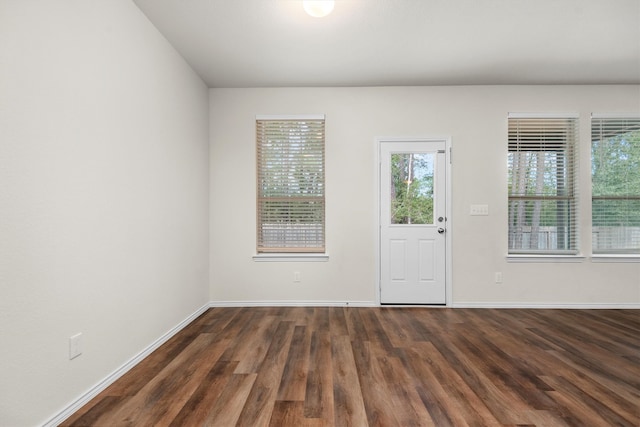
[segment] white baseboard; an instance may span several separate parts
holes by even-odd
[[[131,359],[84,393],[64,408],[43,425],[43,427],[53,427],[57,426],[68,418],[79,409],[134,367],[145,358],[176,334],[202,314],[209,308],[209,304],[206,304],[156,340]]]
[[[482,308],[523,309],[640,309],[640,303],[533,303],[511,302],[454,302],[450,306],[406,305],[384,305],[384,307],[414,307],[437,308]],[[208,304],[210,308],[219,307],[295,307],[297,306],[308,307],[381,307],[381,305],[374,301],[278,301],[273,300],[269,301],[212,301]]]
[[[452,308],[492,308],[515,309],[640,309],[640,303],[531,303],[509,302],[485,302],[481,303],[475,302],[456,302],[451,305]]]
[[[282,301],[273,300],[269,301],[211,301],[208,307],[285,307],[289,306],[296,307],[365,307],[376,307],[380,306],[374,301],[320,301],[316,300],[308,301]]]
[[[515,309],[519,308],[524,309],[640,309],[640,303],[533,303],[511,302],[455,302],[448,306],[431,306],[419,305],[415,306],[399,305],[396,307],[466,308],[492,308]],[[381,307],[381,305],[374,301],[282,301],[273,300],[269,301],[211,301],[208,307],[274,307],[289,306],[294,307],[298,306],[309,307]],[[384,305],[384,307],[395,306],[393,305]]]

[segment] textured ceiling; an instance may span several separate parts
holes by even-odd
[[[306,15],[299,0],[134,0],[140,9],[191,65],[210,87],[345,86],[507,84],[640,84],[640,0],[337,0],[333,13],[325,18],[313,18]]]

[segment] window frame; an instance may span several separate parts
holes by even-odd
[[[256,253],[253,257],[255,261],[324,261],[328,259],[326,252],[326,193],[325,189],[326,175],[326,155],[325,114],[312,114],[310,115],[256,115],[255,119],[256,133]],[[269,124],[264,122],[282,122],[286,127],[286,122],[291,122],[291,130],[303,126],[305,122],[315,122],[317,129],[321,131],[320,147],[316,136],[315,148],[320,150],[320,159],[314,157],[315,164],[313,172],[320,175],[319,184],[313,186],[312,194],[300,195],[294,195],[295,191],[287,184],[282,184],[281,193],[277,196],[262,193],[264,188],[261,184],[261,179],[268,179],[269,173],[263,169],[264,154],[265,132],[270,132],[266,128]],[[314,213],[320,215],[320,222],[313,228],[315,233],[320,235],[308,245],[294,245],[287,237],[289,232],[296,229],[294,223],[292,230],[284,231],[282,240],[265,238],[263,224],[270,211],[261,209],[271,198],[273,203],[282,203],[286,208],[287,204],[296,203],[303,205],[308,201]],[[287,159],[292,160],[293,168],[299,167],[302,158],[296,155]],[[285,138],[284,143],[290,143],[290,139]],[[312,156],[318,156],[316,151]],[[287,224],[285,220],[281,225]],[[321,122],[319,127],[317,122]]]
[[[551,258],[563,261],[578,261],[584,258],[581,254],[580,247],[581,228],[580,219],[579,170],[580,162],[579,158],[580,146],[579,136],[580,132],[579,114],[575,113],[508,113],[507,124],[508,143],[507,148],[507,155],[513,152],[552,151],[558,151],[557,140],[549,145],[554,149],[544,150],[545,145],[544,138],[540,139],[539,146],[536,146],[536,139],[520,141],[517,136],[513,134],[512,127],[516,125],[515,121],[529,121],[534,125],[536,121],[552,123],[557,120],[556,127],[566,120],[566,126],[564,130],[568,139],[564,142],[568,154],[565,158],[566,164],[562,170],[566,176],[567,195],[561,195],[525,194],[519,195],[508,192],[507,213],[508,217],[507,228],[508,241],[507,246],[507,258],[514,261],[533,262],[539,262]],[[570,219],[567,228],[568,249],[548,249],[512,248],[512,203],[519,201],[523,203],[530,202],[555,201],[567,200],[567,214]],[[508,161],[507,166],[509,178],[511,177],[513,165]],[[514,150],[522,142],[523,147],[531,150],[522,149]],[[531,128],[534,130],[533,135],[536,136],[535,125]]]

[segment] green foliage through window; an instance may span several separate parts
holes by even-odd
[[[508,150],[508,219],[509,223],[508,240],[509,253],[576,253],[578,240],[577,207],[578,193],[576,183],[577,163],[577,118],[515,118],[509,117]]]
[[[257,252],[325,252],[325,198],[324,189],[325,171],[324,144],[325,140],[324,119],[271,119],[256,121],[257,145]]]
[[[593,118],[592,124],[591,165],[592,189],[592,244],[594,253],[640,253],[640,118]]]
[[[434,169],[433,154],[425,153],[397,153],[391,155],[391,220],[392,224],[433,224],[433,213]]]

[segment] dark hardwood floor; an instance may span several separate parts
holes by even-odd
[[[61,425],[68,426],[398,426],[640,426],[640,310],[595,310],[463,309],[429,308],[255,307],[210,309]]]

